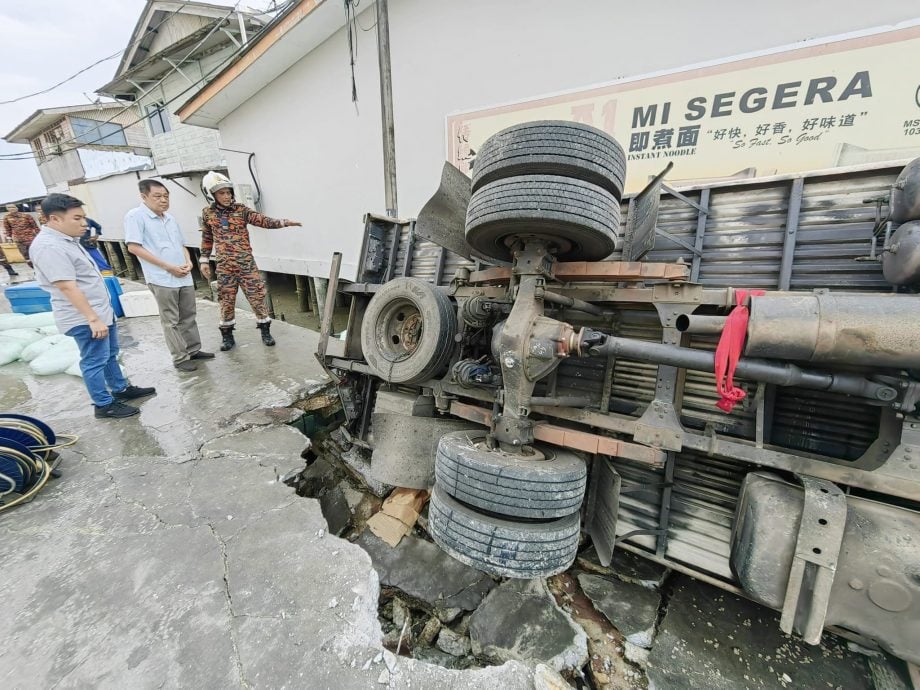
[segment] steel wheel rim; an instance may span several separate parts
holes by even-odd
[[[419,307],[412,301],[406,298],[392,301],[382,310],[375,323],[375,334],[381,355],[390,362],[397,362],[407,359],[417,352],[424,334],[424,320]]]

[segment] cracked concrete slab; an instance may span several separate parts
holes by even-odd
[[[614,627],[621,632],[628,642],[637,646],[647,648],[651,647],[661,599],[658,593],[644,588],[638,585],[621,581],[616,578],[606,578],[596,575],[583,573],[578,575],[578,582],[585,594]]]
[[[512,659],[537,663],[541,662],[556,671],[579,669],[588,661],[587,635],[556,602],[543,580],[509,580],[492,591],[480,607],[472,614],[470,628],[473,653],[500,663]]]
[[[383,585],[396,588],[430,608],[440,615],[454,608],[454,618],[460,610],[471,611],[477,608],[495,584],[490,576],[451,558],[437,546],[412,535],[405,535],[396,547],[391,547],[368,530],[364,531],[356,543],[369,553]]]
[[[262,348],[250,316],[241,314],[240,349],[219,356],[189,376],[172,369],[157,318],[127,319],[122,326],[126,368],[134,384],[157,384],[158,395],[142,403],[142,415],[126,420],[95,420],[80,379],[63,376],[35,378],[19,365],[0,369],[0,407],[41,417],[60,432],[81,434],[80,442],[63,456],[62,474],[32,501],[0,517],[0,641],[0,688],[130,687],[253,688],[301,687],[346,689],[376,687],[533,688],[533,668],[515,662],[479,671],[454,671],[383,652],[377,614],[378,578],[365,551],[329,534],[316,500],[299,498],[277,475],[298,463],[307,439],[290,427],[274,424],[240,433],[240,417],[254,410],[292,406],[323,377],[316,361],[302,355],[315,349],[317,334],[282,323],[274,324],[278,347]],[[199,302],[199,321],[207,349],[217,345],[216,308]]]
[[[678,690],[698,688],[733,690],[737,688],[845,688],[849,690],[870,689],[872,685],[865,658],[849,652],[838,637],[825,633],[821,646],[811,646],[780,631],[778,613],[704,583],[680,575],[677,580],[648,660],[647,673],[651,684],[655,687]]]

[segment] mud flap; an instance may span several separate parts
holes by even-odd
[[[471,180],[450,163],[445,163],[442,171],[441,182],[436,192],[424,205],[417,217],[415,231],[418,237],[431,241],[469,260],[474,258],[473,249],[466,243],[465,232],[466,215],[471,195]]]
[[[592,466],[586,508],[586,531],[592,540],[602,565],[609,566],[612,560],[616,539],[616,530],[621,482],[620,476],[615,470],[610,460],[603,456],[595,456]]]

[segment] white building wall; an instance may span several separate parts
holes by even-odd
[[[492,0],[391,0],[390,12],[399,206],[401,216],[414,216],[437,186],[445,154],[445,121],[447,114],[774,47],[903,21],[917,16],[916,0],[888,0],[843,6],[836,0],[777,0],[756,12],[722,0],[701,0],[691,3],[618,3],[605,0],[582,0],[576,3],[541,0],[496,2]],[[253,231],[253,244],[261,268],[326,276],[333,250],[344,251],[342,276],[353,277],[363,229],[362,213],[384,209],[376,46],[373,32],[358,32],[357,109],[352,103],[346,36],[342,29],[219,123],[224,147],[255,152],[266,214],[303,220],[304,230]],[[227,154],[232,178],[249,182],[245,156]],[[374,23],[373,6],[358,17],[364,28]]]
[[[47,155],[46,160],[38,164],[38,169],[43,182],[48,191],[59,191],[59,187],[66,184],[71,180],[80,179],[85,175],[78,150],[69,150],[60,155]]]
[[[152,159],[148,156],[140,156],[129,152],[108,150],[90,149],[77,149],[83,169],[85,178],[89,179],[124,171],[135,170],[142,166],[152,168]]]
[[[146,114],[146,106],[156,102],[167,103],[171,131],[154,136],[147,122],[153,156],[158,169],[164,174],[171,174],[183,171],[198,171],[224,166],[224,157],[220,150],[220,137],[218,131],[206,128],[182,124],[173,113],[183,103],[203,84],[193,87],[189,80],[196,82],[213,71],[225,62],[236,46],[232,46],[198,62],[183,64],[180,69],[189,79],[176,72],[170,74],[154,92],[139,101],[139,110]]]
[[[103,234],[106,239],[124,240],[123,220],[126,213],[141,204],[140,195],[137,184],[140,179],[157,176],[157,171],[145,171],[119,174],[73,186],[66,192],[84,201],[87,213],[103,226]],[[200,225],[201,211],[207,204],[200,192],[200,175],[176,180],[161,180],[170,191],[170,213],[174,215],[182,231],[187,247],[200,247]],[[177,182],[190,191],[195,192],[194,196],[178,186]]]

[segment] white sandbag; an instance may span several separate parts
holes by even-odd
[[[26,315],[11,313],[0,314],[0,331],[12,329],[18,329],[27,327]]]
[[[2,366],[18,360],[21,353],[24,347],[24,343],[13,340],[0,339],[0,366]]]
[[[37,375],[52,375],[64,372],[80,359],[79,349],[74,339],[63,335],[63,339],[30,362],[30,370]],[[53,338],[60,336],[49,336]]]
[[[35,314],[0,314],[0,331],[12,329],[31,328],[37,328],[54,325],[54,317],[52,312],[42,312]]]
[[[49,311],[32,314],[23,315],[26,323],[26,327],[31,328],[38,328],[55,325],[55,320],[52,312]]]
[[[82,378],[82,371],[80,366],[80,362],[79,357],[76,362],[66,369],[64,373],[70,375],[80,377]]]
[[[0,339],[17,341],[22,343],[24,347],[40,340],[45,336],[36,329],[8,329],[10,330],[0,331]]]
[[[55,335],[60,333],[56,325],[51,325],[49,326],[43,326],[37,329],[43,335]]]
[[[64,335],[59,334],[45,337],[38,341],[25,347],[20,355],[20,359],[25,362],[30,362],[64,340],[74,340]]]

